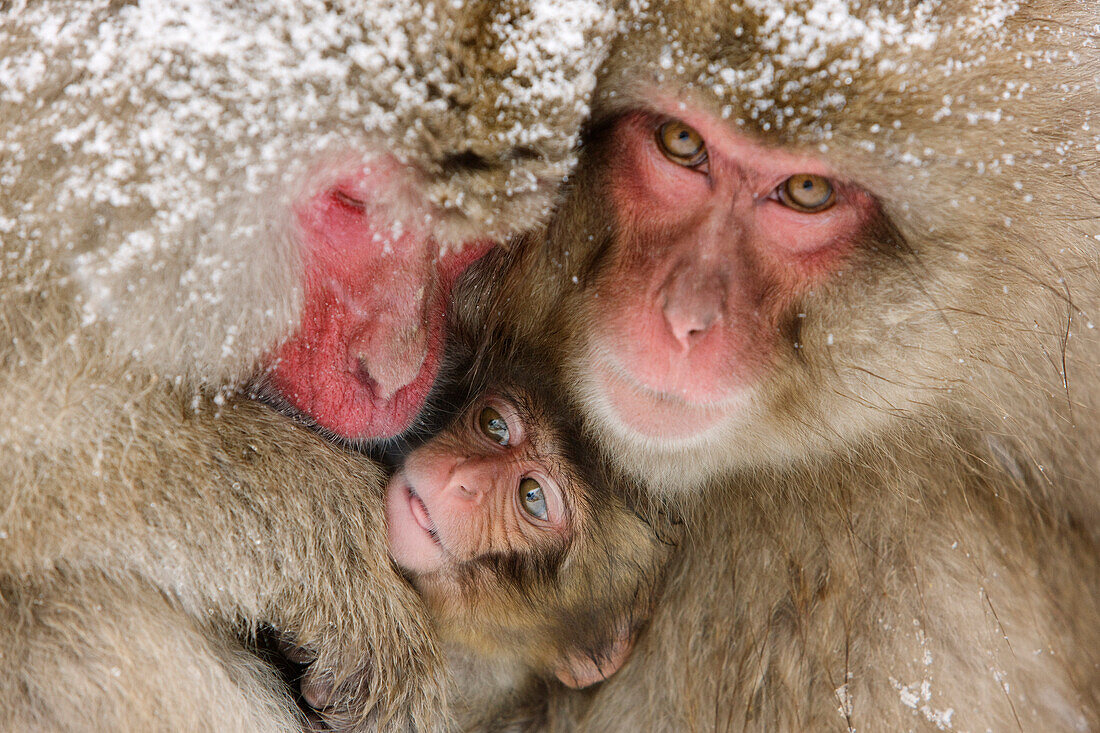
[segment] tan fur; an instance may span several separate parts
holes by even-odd
[[[386,558],[378,468],[234,392],[295,327],[302,299],[291,204],[321,185],[331,170],[368,165],[380,151],[405,160],[410,186],[427,198],[436,238],[447,247],[475,233],[496,238],[539,222],[572,161],[572,148],[603,49],[597,38],[607,19],[596,3],[574,18],[572,44],[529,45],[512,54],[509,44],[549,30],[527,2],[494,3],[468,15],[447,2],[248,3],[154,4],[51,0],[0,4],[0,366],[0,692],[0,729],[287,730],[302,724],[288,693],[244,648],[262,626],[320,651],[317,666],[341,683],[334,713],[344,721],[374,729],[437,728],[446,718],[443,673],[419,603]],[[516,136],[533,115],[547,120],[541,133]],[[400,215],[403,193],[386,202]],[[559,79],[575,82],[551,89],[539,85]]]
[[[1100,240],[1098,11],[1090,2],[818,4],[850,13],[811,16],[812,3],[656,3],[628,21],[601,74],[592,127],[661,96],[707,108],[745,136],[818,156],[875,195],[898,239],[867,242],[845,270],[797,306],[805,314],[740,423],[691,445],[660,445],[622,435],[599,413],[579,343],[602,306],[590,296],[608,230],[604,150],[589,140],[570,197],[552,221],[549,248],[538,241],[496,259],[509,276],[472,319],[559,350],[576,377],[573,393],[609,458],[665,496],[678,496],[689,516],[689,538],[652,626],[623,670],[593,693],[561,696],[553,708],[559,730],[1092,730],[1100,728],[1100,462]],[[887,17],[898,24],[875,45]]]
[[[410,205],[405,189],[417,191],[417,212],[427,207],[432,234],[443,247],[455,247],[473,237],[500,240],[545,218],[561,179],[574,164],[573,149],[606,44],[601,39],[611,17],[593,0],[578,0],[568,40],[527,1],[480,3],[478,12],[435,1],[357,0],[334,4],[209,3],[204,14],[189,6],[165,5],[199,27],[180,32],[172,23],[161,31],[162,45],[142,34],[156,33],[157,14],[98,0],[54,0],[0,9],[0,47],[9,61],[0,105],[0,230],[9,251],[31,243],[79,281],[83,319],[111,322],[112,352],[136,356],[164,376],[217,387],[252,377],[258,362],[296,327],[302,298],[292,207],[330,181],[333,171],[356,172],[386,154],[406,162],[407,185],[395,184],[382,204],[396,220]],[[238,41],[223,55],[208,34],[226,32]],[[330,56],[335,69],[300,58]],[[539,128],[519,123],[540,119]]]
[[[694,519],[695,534],[629,664],[588,699],[568,701],[573,708],[556,722],[560,730],[1092,730],[1098,725],[1100,638],[1096,626],[1098,564],[1095,545],[1064,522],[1040,515],[1017,490],[1005,491],[954,466],[936,465],[925,448],[929,476],[876,451],[850,455],[860,467],[832,461],[811,471],[764,475],[708,494],[704,516]]]
[[[246,662],[243,644],[263,625],[320,650],[319,666],[347,685],[340,702],[354,710],[388,716],[401,728],[407,715],[430,726],[441,716],[442,672],[418,602],[389,565],[384,538],[379,471],[369,461],[343,453],[266,408],[233,398],[219,407],[207,399],[195,405],[168,382],[136,372],[108,370],[89,353],[74,349],[73,360],[39,361],[5,371],[13,386],[4,397],[4,411],[21,425],[8,431],[2,473],[4,496],[1,606],[20,622],[7,625],[3,656],[23,660],[22,645],[32,645],[41,664],[26,661],[5,667],[4,686],[36,692],[21,704],[4,706],[2,728],[20,729],[42,719],[46,729],[83,729],[102,710],[102,724],[135,730],[152,718],[165,730],[203,720],[202,729],[222,729],[221,701],[252,698],[257,688],[268,690],[253,709],[240,712],[275,730],[297,716],[291,700],[255,662]],[[93,683],[106,667],[126,670],[126,678],[105,686]],[[10,331],[20,344],[32,344],[42,333],[19,327]],[[141,671],[144,664],[160,669],[155,678]],[[132,648],[120,643],[123,633],[136,638]],[[196,635],[206,640],[187,656]],[[207,706],[174,705],[176,698]],[[7,325],[22,317],[7,310]],[[172,664],[190,672],[172,674]]]
[[[133,578],[114,579],[92,574],[53,584],[34,597],[34,603],[9,603],[2,607],[5,674],[0,679],[0,689],[7,700],[3,719],[6,729],[45,731],[108,729],[112,730],[287,731],[302,728],[295,709],[287,705],[285,687],[256,657],[186,612],[154,588]],[[10,601],[23,596],[27,589],[22,587]]]
[[[453,329],[452,356],[480,350],[476,364],[452,364],[451,371],[474,398],[448,397],[465,404],[465,411],[427,444],[417,449],[462,455],[478,439],[474,420],[489,396],[507,400],[522,417],[524,440],[536,446],[541,461],[560,486],[571,512],[569,540],[559,558],[542,557],[543,567],[528,563],[526,572],[512,576],[502,568],[461,568],[422,575],[412,574],[413,583],[422,596],[443,649],[452,682],[449,695],[456,729],[503,730],[536,729],[544,723],[546,690],[561,680],[613,676],[648,621],[667,563],[680,539],[679,526],[664,515],[643,511],[636,499],[639,488],[599,463],[593,446],[579,435],[579,416],[557,399],[563,387],[545,362],[514,352],[507,342],[480,343],[458,323]]]

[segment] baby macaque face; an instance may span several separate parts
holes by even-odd
[[[488,556],[524,555],[562,552],[569,542],[579,507],[576,479],[564,467],[559,450],[540,419],[524,401],[492,396],[477,400],[449,429],[409,455],[387,488],[387,516],[391,554],[398,564],[416,576],[441,571]]]
[[[628,507],[576,431],[574,419],[549,395],[536,390],[511,387],[485,391],[442,432],[410,453],[387,487],[386,506],[391,555],[410,577],[431,612],[441,640],[485,660],[514,663],[538,675],[554,676],[570,687],[583,687],[606,678],[627,660],[638,630],[647,617],[668,551],[649,524]]]

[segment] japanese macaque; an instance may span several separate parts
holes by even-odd
[[[471,292],[463,312],[490,333],[515,333],[563,361],[588,432],[618,466],[686,508],[688,532],[665,594],[626,666],[592,693],[565,696],[553,709],[560,730],[1092,730],[1100,728],[1100,347],[1094,325],[1100,318],[1100,124],[1100,6],[1092,2],[750,2],[652,3],[628,19],[602,70],[578,170],[544,240],[496,253],[470,274],[491,292]]]
[[[336,690],[326,714],[339,723],[374,729],[438,728],[446,716],[440,658],[420,602],[387,558],[380,470],[365,457],[336,450],[318,431],[350,442],[394,435],[413,423],[437,369],[447,291],[462,270],[506,234],[539,224],[567,170],[604,46],[599,39],[609,16],[596,2],[571,2],[563,14],[522,0],[457,9],[449,2],[174,2],[0,2],[0,323],[0,595],[0,729],[292,730],[303,722],[288,691],[248,648],[260,631],[315,649]],[[288,414],[239,394],[245,385]]]
[[[636,632],[644,619],[669,543],[615,494],[601,473],[587,466],[568,422],[552,421],[552,402],[528,389],[497,389],[479,399],[444,432],[407,456],[387,487],[387,517],[391,554],[426,601],[441,640],[492,660],[496,665],[521,663],[537,674],[555,677],[568,687],[582,688],[609,677],[626,661]]]
[[[0,138],[6,246],[34,243],[31,253],[73,277],[84,323],[106,322],[110,353],[140,362],[165,377],[217,389],[253,380],[259,368],[269,369],[272,392],[332,434],[351,439],[394,435],[409,427],[438,368],[443,308],[455,277],[492,244],[545,218],[561,178],[569,171],[610,16],[596,1],[579,0],[556,10],[521,0],[454,8],[451,3],[368,0],[332,4],[232,3],[122,5],[88,0],[7,5],[2,11],[4,133]]]
[[[385,490],[390,553],[424,599],[452,674],[451,712],[457,728],[491,726],[516,717],[510,706],[524,702],[529,726],[541,721],[540,693],[546,680],[556,679],[569,688],[584,688],[609,677],[627,660],[636,635],[648,616],[665,560],[675,542],[675,529],[660,514],[649,521],[628,505],[576,433],[573,420],[531,377],[537,371],[524,369],[522,382],[493,376],[448,427],[406,455]],[[306,701],[322,708],[332,687],[324,677],[309,671],[301,684]]]

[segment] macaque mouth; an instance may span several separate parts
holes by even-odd
[[[442,549],[442,544],[432,519],[426,505],[412,487],[408,485],[407,492],[412,516],[419,526],[430,536],[437,546]]]
[[[650,438],[674,440],[697,437],[722,422],[724,418],[737,411],[743,402],[742,394],[735,394],[730,398],[708,402],[694,402],[674,393],[657,391],[638,383],[613,365],[596,357],[592,372],[599,393],[604,396],[605,403],[612,416],[626,428]]]

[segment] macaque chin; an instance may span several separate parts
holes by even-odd
[[[664,551],[651,528],[627,507],[571,454],[563,433],[533,394],[518,390],[511,395],[491,392],[478,398],[446,430],[410,453],[386,488],[386,510],[391,554],[425,599],[445,643],[459,645],[479,656],[521,662],[537,674],[553,675],[569,687],[584,687],[607,678],[627,660],[639,625],[643,622]]]

